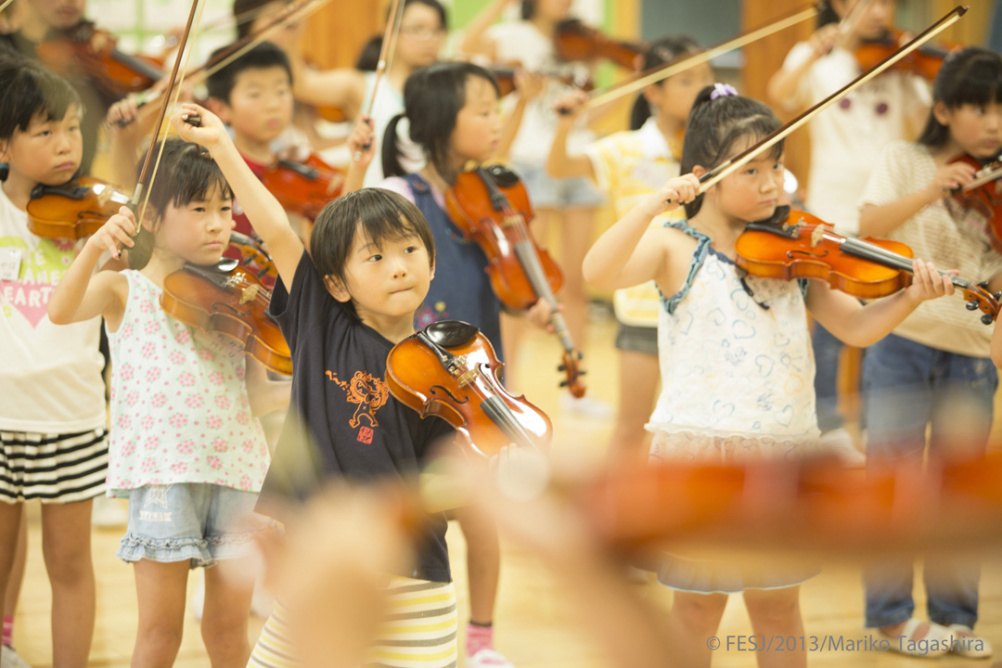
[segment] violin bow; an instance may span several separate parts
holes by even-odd
[[[0,13],[1,13],[8,7],[13,3],[13,0],[4,0],[4,1],[0,6]]]
[[[864,73],[842,88],[805,111],[800,115],[736,156],[707,172],[699,179],[701,184],[698,192],[702,193],[743,166],[755,156],[770,148],[856,88],[878,76],[917,48],[954,23],[967,12],[967,6],[957,6],[942,18],[910,41],[870,71]]]
[[[691,68],[709,61],[725,53],[745,46],[762,38],[816,16],[818,12],[817,6],[813,5],[808,8],[796,11],[765,26],[713,46],[704,51],[675,62],[670,62],[632,76],[602,91],[592,91],[584,108],[593,108],[612,101]]]
[[[389,14],[390,19],[385,28],[376,70],[371,92],[359,115],[360,118],[367,116],[371,118],[371,114],[379,87],[388,63],[392,62],[403,14],[405,9],[405,3],[398,0],[393,0]],[[352,158],[357,162],[361,157],[361,151],[356,151]],[[363,150],[368,150],[369,145],[365,145]]]
[[[297,0],[279,13],[267,24],[257,32],[250,34],[231,45],[204,64],[187,74],[189,80],[198,83],[202,81],[240,57],[276,32],[290,23],[306,18],[327,4],[331,0]],[[143,97],[137,105],[142,107],[156,99],[163,93],[154,93]]]
[[[137,235],[141,228],[145,212],[147,208],[150,194],[148,187],[156,176],[164,147],[161,141],[156,163],[150,171],[153,154],[157,146],[157,139],[160,135],[164,125],[168,106],[176,101],[184,75],[183,71],[179,74],[182,57],[186,48],[200,0],[192,0],[192,4],[188,19],[178,47],[178,55],[173,65],[168,86],[163,95],[164,99],[153,135],[153,140],[147,150],[137,183],[130,204],[136,213],[137,226],[136,231]],[[171,101],[171,95],[176,89],[175,99]],[[201,7],[204,11],[204,2]],[[200,18],[202,12],[198,12]]]
[[[863,9],[869,6],[872,0],[859,0],[840,21],[838,25],[838,31],[840,35],[845,35],[857,25],[862,14]]]

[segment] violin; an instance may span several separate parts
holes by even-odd
[[[163,73],[154,61],[140,57],[127,55],[117,49],[117,40],[112,34],[97,28],[93,22],[84,21],[41,42],[37,48],[38,57],[49,68],[64,76],[86,76],[105,97],[117,100],[131,93],[147,90],[163,77]]]
[[[953,192],[953,198],[965,209],[977,211],[987,221],[990,239],[996,251],[1002,253],[1002,193],[999,181],[1002,176],[1002,161],[997,157],[987,160],[981,160],[969,155],[962,155],[949,162],[962,162],[973,166],[977,169],[973,182]]]
[[[515,75],[521,65],[520,63],[512,63],[507,65],[494,65],[487,68],[493,75],[499,87],[501,98],[516,90]],[[583,77],[569,73],[541,72],[549,77],[556,80],[565,85],[587,91],[593,90],[594,85],[590,76]]]
[[[502,365],[487,338],[474,326],[464,322],[444,320],[433,323],[395,345],[387,357],[386,383],[392,395],[424,418],[433,415],[442,418],[460,433],[474,452],[489,458],[510,445],[538,448],[548,444],[552,434],[552,425],[547,415],[522,397],[514,397],[505,390],[498,377]]]
[[[558,58],[565,61],[585,61],[599,59],[606,59],[621,67],[632,70],[636,68],[646,50],[644,45],[630,42],[610,39],[598,30],[585,25],[578,19],[567,19],[557,24],[554,39],[554,49]]]
[[[267,368],[280,374],[292,375],[291,351],[279,327],[266,312],[272,295],[255,275],[245,269],[239,260],[224,258],[215,265],[207,266],[188,264],[182,269],[166,276],[160,302],[162,308],[171,317],[185,324],[206,332],[219,334],[233,341]]]
[[[911,284],[912,252],[908,245],[889,240],[848,238],[835,232],[833,226],[806,212],[794,211],[782,205],[770,220],[750,223],[735,243],[736,264],[753,276],[782,279],[805,278],[824,280],[834,288],[863,299],[887,296]],[[964,278],[946,273],[967,301],[968,310],[981,310],[983,324],[991,324],[998,315],[1000,295],[992,295],[984,287]]]
[[[260,178],[267,189],[272,192],[285,209],[303,216],[313,222],[326,204],[340,195],[344,180],[344,175],[342,171],[327,164],[316,153],[311,153],[305,161],[281,160],[273,166],[268,168]]]
[[[123,206],[130,204],[130,197],[110,184],[98,179],[84,176],[72,180],[65,184],[57,186],[42,185],[36,186],[26,207],[29,232],[44,238],[76,240],[96,233],[105,222]]]
[[[602,545],[625,554],[686,540],[720,546],[821,553],[895,552],[983,541],[986,526],[1002,526],[1002,456],[994,454],[985,457],[932,459],[927,467],[887,465],[864,471],[843,465],[831,456],[815,456],[796,459],[758,460],[736,463],[677,462],[624,466],[570,486],[571,502]]]
[[[901,71],[921,76],[930,82],[934,80],[946,57],[950,54],[964,47],[958,43],[945,48],[926,44],[919,47],[890,68],[893,71]],[[899,29],[893,28],[880,38],[863,40],[855,52],[856,59],[862,71],[867,72],[898,51],[901,46],[908,41],[906,33]]]
[[[574,396],[582,397],[586,389],[580,377],[584,372],[578,368],[583,355],[575,348],[554,295],[562,287],[563,277],[559,268],[546,251],[539,248],[529,232],[527,224],[534,216],[524,185],[513,172],[497,164],[459,174],[453,187],[446,193],[446,210],[465,238],[476,241],[488,259],[487,271],[493,290],[503,304],[517,310],[528,309],[540,299],[546,300],[552,308],[551,322],[564,350],[560,370],[567,374],[560,386],[567,386]]]

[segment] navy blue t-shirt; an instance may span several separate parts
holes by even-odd
[[[421,309],[415,314],[415,326],[420,329],[440,320],[458,320],[467,322],[479,328],[493,346],[498,359],[504,359],[501,344],[500,317],[501,304],[494,292],[486,271],[487,257],[476,243],[464,239],[461,232],[435,199],[428,182],[419,175],[413,174],[403,177],[411,187],[417,208],[424,214],[430,226],[436,246],[435,275]]]
[[[434,445],[454,437],[452,427],[439,418],[424,419],[391,396],[385,381],[386,358],[394,344],[360,321],[355,314],[328,293],[308,254],[304,251],[289,292],[281,281],[276,282],[269,311],[279,324],[291,350],[294,368],[290,409],[281,432],[273,461],[263,485],[261,496],[305,500],[326,478],[341,477],[356,481],[394,480],[413,485]],[[447,522],[442,513],[430,517],[418,551],[418,570],[404,576],[445,583],[451,580],[445,536]]]

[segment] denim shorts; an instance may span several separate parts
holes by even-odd
[[[543,166],[532,166],[516,162],[512,167],[524,183],[534,209],[593,208],[601,206],[605,199],[601,191],[587,178],[556,179],[548,174]]]
[[[163,486],[145,486],[131,490],[129,497],[129,514],[127,530],[116,556],[127,562],[134,562],[143,559],[165,563],[189,560],[191,568],[212,566],[216,561],[239,558],[249,554],[251,540],[258,529],[247,521],[254,509],[258,495],[219,485],[194,483],[179,483]]]

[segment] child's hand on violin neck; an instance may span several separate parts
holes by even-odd
[[[87,240],[87,244],[101,251],[109,251],[112,257],[119,258],[121,247],[134,247],[133,237],[137,229],[134,214],[127,206],[121,206],[117,214],[111,216],[99,230]]]
[[[973,181],[977,170],[973,165],[962,161],[948,163],[939,167],[932,181],[926,190],[930,200],[934,202],[951,194],[951,192],[962,188]]]
[[[222,144],[231,140],[225,126],[217,116],[205,108],[193,103],[183,103],[174,113],[171,117],[171,122],[182,139],[204,146],[211,153]]]
[[[673,210],[684,204],[691,202],[699,195],[700,183],[697,177],[691,173],[669,179],[662,187],[646,198],[642,204],[647,214],[652,218],[661,213]]]
[[[906,290],[906,294],[917,303],[923,301],[953,294],[954,288],[952,277],[959,273],[955,270],[940,273],[932,262],[915,259],[912,264],[913,268],[913,276],[912,283]]]
[[[809,43],[813,50],[813,54],[815,59],[821,58],[831,52],[836,44],[840,34],[839,23],[833,23],[824,26],[815,31],[809,39]]]

